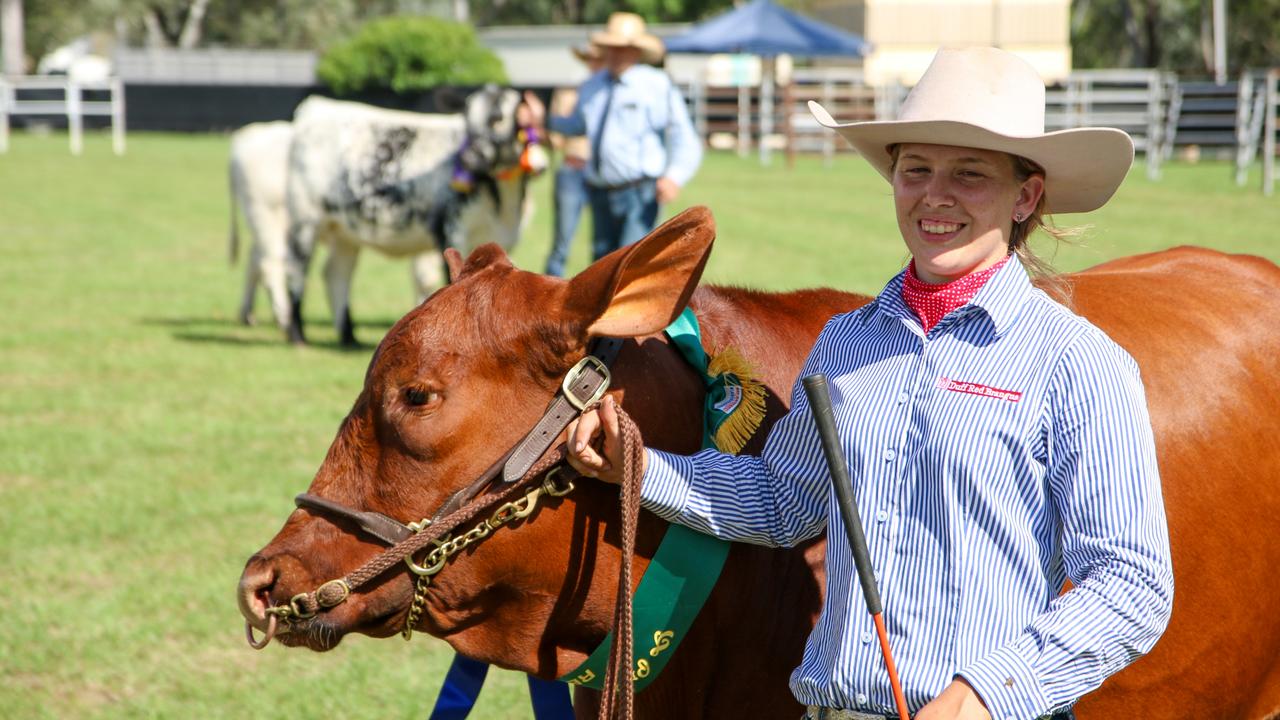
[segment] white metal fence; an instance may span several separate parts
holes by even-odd
[[[46,77],[10,76],[0,78],[0,154],[8,151],[11,116],[65,116],[68,124],[71,152],[75,155],[81,154],[83,148],[82,133],[84,116],[110,116],[114,151],[118,156],[125,153],[125,115],[123,83],[117,78],[99,82],[75,82],[66,77],[50,76]],[[107,93],[107,100],[85,99],[85,91]]]
[[[1074,72],[1062,83],[1049,89],[1046,94],[1046,132],[1090,126],[1118,128],[1125,131],[1133,138],[1136,150],[1145,156],[1147,177],[1157,179],[1160,175],[1160,166],[1172,137],[1166,126],[1171,90],[1176,84],[1176,76],[1156,70],[1090,70]]]
[[[313,85],[316,81],[315,71],[319,58],[314,52],[268,50],[224,49],[120,48],[113,55],[116,74],[127,84],[232,85]]]
[[[1236,126],[1236,183],[1241,186],[1246,185],[1248,172],[1256,157],[1260,146],[1262,151],[1262,186],[1265,195],[1274,193],[1276,150],[1277,118],[1280,113],[1280,67],[1267,70],[1255,70],[1243,72],[1239,84]]]
[[[840,120],[874,120],[894,117],[905,90],[899,85],[872,86],[866,83],[860,70],[849,68],[798,68],[791,71],[790,82],[777,86],[718,86],[696,81],[685,88],[697,133],[712,147],[733,147],[744,157],[753,147],[760,150],[762,160],[767,162],[770,149],[785,149],[790,159],[797,152],[817,152],[829,161],[837,153],[852,149],[816,122],[807,109],[807,101],[818,101]]]
[[[776,90],[781,100],[773,104],[760,87],[717,87],[695,82],[689,89],[692,113],[698,133],[711,144],[732,144],[742,155],[755,146],[786,148],[787,152],[816,152],[828,159],[850,148],[813,119],[806,106],[811,99],[821,103],[836,119],[847,121],[893,119],[907,90],[899,85],[869,85],[860,70],[852,68],[803,68],[794,70],[790,82]],[[1098,70],[1073,73],[1067,80],[1046,92],[1046,130],[1050,131],[1089,126],[1116,127],[1133,136],[1137,151],[1145,156],[1148,177],[1157,178],[1173,137],[1166,126],[1174,75],[1154,70]]]

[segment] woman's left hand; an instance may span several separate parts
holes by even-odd
[[[940,695],[921,709],[913,720],[991,720],[991,716],[980,698],[970,685],[961,678],[955,678]]]
[[[598,407],[587,411],[569,425],[566,432],[567,454],[566,458],[570,465],[582,475],[597,478],[608,483],[619,485],[623,482],[623,445],[615,400],[612,395],[606,395]],[[597,436],[602,434],[604,438],[601,451],[597,452],[592,443]],[[641,476],[647,465],[647,457],[642,456]]]

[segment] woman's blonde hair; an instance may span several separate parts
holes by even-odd
[[[1040,281],[1041,287],[1049,294],[1065,304],[1071,304],[1071,287],[1048,261],[1044,260],[1031,249],[1029,243],[1030,237],[1038,228],[1054,240],[1054,253],[1062,242],[1068,243],[1081,235],[1086,228],[1080,226],[1064,228],[1057,227],[1045,213],[1046,195],[1042,193],[1037,205],[1030,215],[1019,222],[1013,222],[1009,239],[1009,251],[1017,256],[1033,278]],[[1045,177],[1045,171],[1040,165],[1026,158],[1006,152],[1011,160],[1015,179],[1020,183],[1035,175]]]

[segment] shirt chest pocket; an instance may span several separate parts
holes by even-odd
[[[649,126],[648,115],[644,106],[637,99],[622,100],[614,115],[614,120],[622,131],[630,138],[635,138],[646,132]]]

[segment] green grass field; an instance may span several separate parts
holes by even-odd
[[[358,390],[371,352],[338,350],[315,272],[306,317],[313,347],[286,347],[261,302],[255,329],[234,324],[243,270],[227,266],[226,136],[133,135],[125,158],[111,156],[107,137],[90,136],[83,157],[70,157],[64,137],[18,136],[0,160],[0,569],[0,716],[17,718],[222,717],[426,717],[452,652],[443,643],[420,635],[411,643],[353,637],[325,656],[273,646],[258,654],[246,647],[233,593],[244,560],[275,533],[315,470]],[[831,168],[805,158],[794,171],[713,153],[680,201],[710,205],[719,220],[719,238],[707,275],[711,281],[774,289],[824,285],[874,293],[905,260],[887,184],[855,158],[840,158]],[[1236,189],[1227,165],[1174,165],[1154,184],[1136,171],[1105,211],[1069,220],[1094,226],[1084,243],[1057,254],[1059,268],[1073,270],[1116,256],[1189,243],[1279,258],[1280,198],[1262,198],[1256,181]],[[357,274],[353,304],[359,337],[372,344],[411,304],[407,266],[366,253]],[[495,671],[476,715],[482,718],[529,718],[522,676]],[[526,269],[540,270],[549,244],[549,177],[535,183],[539,209],[514,261]],[[572,270],[586,265],[586,241],[577,245]]]

